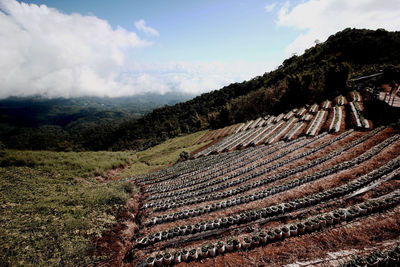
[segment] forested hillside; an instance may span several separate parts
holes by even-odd
[[[400,32],[388,32],[384,30],[373,31],[369,30],[346,29],[330,37],[326,42],[318,44],[308,50],[301,56],[294,55],[285,61],[275,70],[241,83],[233,83],[221,89],[204,94],[186,102],[160,108],[149,113],[140,119],[130,118],[122,121],[110,120],[100,124],[89,125],[82,131],[75,133],[46,128],[38,135],[45,139],[51,135],[52,144],[37,142],[37,136],[31,134],[31,128],[17,129],[11,136],[9,131],[3,131],[2,139],[5,146],[10,148],[53,149],[59,150],[68,149],[99,150],[144,149],[183,133],[189,133],[208,128],[216,128],[268,114],[277,114],[309,103],[318,102],[337,96],[347,90],[347,80],[351,77],[373,73],[380,70],[398,68],[400,63]]]

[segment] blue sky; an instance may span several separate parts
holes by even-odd
[[[152,39],[155,43],[153,47],[138,52],[136,58],[147,62],[149,60],[176,61],[209,61],[220,60],[228,62],[234,62],[239,60],[252,61],[281,61],[285,58],[284,47],[297,37],[299,31],[284,27],[280,27],[275,24],[277,17],[275,13],[266,11],[265,7],[268,1],[262,0],[234,1],[227,0],[217,1],[210,0],[192,1],[182,0],[160,1],[132,1],[126,0],[110,1],[102,0],[96,1],[59,0],[55,1],[25,1],[29,3],[44,4],[69,14],[76,12],[85,15],[93,15],[106,20],[114,27],[119,26],[131,31],[135,31],[134,22],[144,18],[147,25],[157,30],[161,35],[157,38]]]
[[[196,94],[218,89],[233,82],[241,82],[275,69],[286,58],[295,53],[299,55],[306,49],[314,45],[315,40],[324,41],[331,35],[347,27],[395,30],[400,30],[400,0],[252,0],[244,1],[222,0],[217,1],[205,0],[188,1],[180,0],[157,1],[101,0],[71,0],[35,1],[0,0],[0,98],[38,94],[50,97],[103,96],[121,96],[148,93],[182,92]]]

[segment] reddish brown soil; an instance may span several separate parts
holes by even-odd
[[[97,256],[107,256],[107,262],[100,262],[94,264],[97,266],[99,265],[104,266],[122,266],[126,253],[131,249],[133,245],[131,241],[134,236],[139,230],[137,223],[137,216],[139,216],[139,206],[141,202],[139,195],[137,194],[131,197],[133,198],[127,203],[127,209],[117,216],[118,223],[113,226],[112,229],[102,234],[100,238],[93,240],[93,245],[89,252],[90,255]]]
[[[292,200],[293,199],[302,197],[338,186],[363,175],[381,166],[393,158],[395,158],[400,150],[400,144],[398,141],[397,143],[387,148],[371,159],[353,168],[339,172],[339,173],[329,176],[323,179],[312,182],[282,193],[270,197],[234,207],[224,210],[215,211],[206,215],[164,224],[157,225],[143,232],[143,233],[156,232],[163,229],[167,229],[183,224],[191,223],[193,224],[201,221],[213,219],[217,217],[229,216],[229,215],[251,209],[254,209],[268,206]]]
[[[323,178],[275,195],[270,197],[233,207],[216,211],[200,216],[157,225],[150,227],[143,226],[143,222],[150,217],[201,206],[221,201],[222,199],[214,200],[193,205],[179,207],[165,212],[151,212],[151,210],[140,210],[144,195],[137,196],[131,200],[129,209],[118,217],[119,223],[93,243],[92,255],[109,257],[106,263],[97,263],[106,266],[135,266],[147,256],[168,250],[172,252],[184,248],[197,248],[206,242],[215,242],[234,236],[240,239],[255,231],[264,230],[287,223],[302,220],[310,216],[355,204],[376,197],[389,193],[400,188],[400,181],[395,179],[384,182],[375,188],[360,195],[347,199],[343,197],[298,210],[275,218],[271,221],[261,220],[224,229],[206,232],[201,235],[190,235],[178,237],[167,241],[163,241],[141,249],[134,248],[135,242],[130,241],[153,233],[184,224],[193,224],[198,222],[231,215],[240,212],[285,202],[336,187],[359,177],[383,165],[390,160],[399,156],[400,142],[396,141],[392,144],[370,159],[358,165]],[[303,261],[327,258],[329,252],[378,246],[382,241],[397,239],[400,235],[400,206],[384,213],[375,214],[338,225],[332,226],[321,231],[296,237],[292,237],[285,240],[246,251],[230,253],[212,258],[202,259],[188,264],[182,263],[176,266],[276,266]],[[340,155],[314,167],[292,175],[286,178],[240,194],[233,197],[257,192],[263,189],[282,184],[295,179],[333,166],[339,163],[353,159],[394,134],[394,129],[385,129],[359,145],[344,152]],[[293,168],[300,166],[325,155],[368,133],[356,131],[345,138],[313,154],[276,169],[260,177],[256,177],[242,184],[221,191],[226,191]],[[331,139],[333,135],[328,135],[315,142],[263,167],[267,167],[294,156]],[[250,166],[262,160],[278,155],[284,151],[300,144],[298,143],[246,165]],[[221,136],[232,129],[225,129],[219,133]],[[232,180],[241,179],[242,175]],[[258,171],[254,170],[243,175]],[[172,180],[173,184],[179,180]],[[133,254],[127,253],[133,250]],[[222,176],[213,179],[220,179]]]

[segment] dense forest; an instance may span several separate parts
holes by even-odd
[[[294,55],[285,61],[275,70],[241,83],[234,83],[215,91],[203,94],[191,100],[171,106],[169,105],[156,109],[140,118],[133,117],[120,115],[100,114],[96,123],[79,124],[79,127],[68,127],[51,124],[42,125],[39,129],[31,127],[15,127],[0,131],[0,136],[4,146],[11,148],[26,149],[77,150],[106,150],[145,149],[172,137],[185,133],[189,133],[208,128],[215,128],[255,118],[262,115],[279,113],[308,103],[319,102],[325,99],[333,97],[348,90],[348,78],[374,73],[381,70],[389,70],[394,74],[400,65],[400,32],[390,32],[380,29],[375,31],[369,30],[346,29],[328,38],[326,42],[317,44],[300,56]],[[87,116],[97,116],[88,112]],[[84,121],[86,116],[81,116]]]

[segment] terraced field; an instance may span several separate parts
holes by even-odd
[[[332,101],[327,100],[322,103],[291,110],[291,111],[274,116],[269,116],[246,122],[211,131],[198,140],[198,144],[205,142],[213,141],[213,143],[209,144],[192,156],[195,158],[208,155],[218,153],[264,144],[271,144],[283,140],[293,140],[302,135],[311,136],[315,136],[322,132],[326,131],[336,133],[343,131],[347,128],[364,129],[373,129],[373,123],[364,117],[364,109],[361,95],[356,91],[349,93],[348,97],[342,96],[338,96]]]
[[[253,121],[211,132],[199,139],[199,143],[220,138],[215,144],[197,153],[196,158],[149,174],[131,179],[140,186],[143,194],[140,212],[137,216],[138,230],[131,244],[132,248],[125,256],[125,263],[135,266],[185,265],[196,266],[255,266],[297,264],[310,265],[315,264],[336,265],[357,262],[399,264],[400,208],[400,140],[399,125],[382,126],[371,130],[372,124],[362,117],[362,97],[356,92],[351,92],[347,98],[340,96],[334,100],[288,112],[275,117],[260,118]]]

